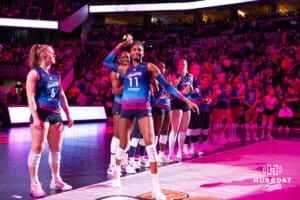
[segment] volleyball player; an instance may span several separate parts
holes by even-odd
[[[125,78],[124,83],[124,87],[122,99],[122,110],[120,122],[120,145],[116,152],[116,172],[113,181],[113,186],[117,187],[121,187],[120,172],[120,165],[126,151],[126,149],[130,135],[130,131],[133,125],[134,119],[138,120],[139,127],[145,141],[146,149],[150,163],[150,171],[152,175],[152,197],[158,200],[165,200],[166,198],[162,193],[159,187],[158,180],[158,166],[157,164],[158,158],[155,146],[153,145],[154,141],[154,131],[151,113],[150,90],[150,83],[151,77],[155,77],[158,82],[163,86],[172,94],[183,101],[185,101],[194,111],[198,110],[197,106],[191,102],[167,82],[160,72],[156,65],[147,62],[143,62],[144,50],[143,43],[136,41],[131,45],[130,54],[132,61],[132,65],[128,66],[118,65],[112,62],[107,61],[112,59],[110,58],[115,56],[119,50],[118,45],[106,58],[103,63],[107,68],[123,74]],[[128,42],[122,42],[121,46],[129,45]]]

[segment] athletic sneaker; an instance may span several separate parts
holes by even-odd
[[[163,163],[168,163],[172,162],[169,158],[164,155],[165,154],[160,153],[158,156],[158,162]]]
[[[127,164],[125,169],[127,174],[135,174],[136,172],[136,171],[133,165],[129,162],[127,163],[129,164]]]
[[[158,190],[153,190],[152,193],[152,199],[159,200],[166,200],[166,196],[162,193],[160,189],[156,189]]]
[[[138,165],[138,161],[137,163],[134,159],[132,160],[130,160],[128,161],[135,170],[139,170],[140,168],[139,163]]]
[[[170,160],[172,162],[177,162],[178,160],[178,158],[173,154],[169,154],[168,156],[168,160]]]
[[[117,174],[117,170],[115,170],[115,172],[112,178],[112,186],[115,187],[121,187],[122,184],[121,183],[120,175]]]
[[[50,188],[52,189],[63,190],[61,191],[71,190],[72,188],[72,186],[64,182],[60,179],[55,179],[57,180],[52,179],[51,181]]]
[[[40,198],[45,196],[46,195],[43,189],[42,188],[40,183],[31,183],[30,188],[30,195],[35,198]]]
[[[142,167],[149,168],[150,166],[149,162],[142,157],[140,157],[138,163],[139,166]]]

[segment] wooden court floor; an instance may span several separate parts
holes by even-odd
[[[244,145],[237,145],[182,162],[163,166],[159,168],[160,185],[168,199],[246,199],[257,200],[274,199],[299,199],[300,193],[300,140],[274,140]],[[49,189],[50,179],[50,172],[47,162],[47,148],[43,154],[40,169],[40,180],[48,196],[42,199],[56,200],[78,200],[113,199],[119,200],[126,199],[151,199],[151,176],[148,170],[136,174],[122,177],[122,188],[111,188],[111,181],[107,179],[106,170],[109,160],[109,146],[113,131],[110,123],[104,122],[95,123],[77,124],[71,129],[65,129],[65,138],[63,143],[61,176],[75,188],[71,191],[59,193]],[[30,137],[28,127],[15,127],[0,131],[0,200],[15,199],[32,199],[29,195],[29,182],[27,168],[27,157],[30,146]]]

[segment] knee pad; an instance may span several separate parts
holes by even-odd
[[[157,162],[158,160],[158,156],[154,145],[148,145],[147,147],[146,145],[146,150],[148,155],[149,161],[150,162]]]
[[[39,154],[37,154],[32,151],[31,150],[28,156],[28,166],[35,167],[37,167],[39,165],[41,158],[41,153]]]
[[[166,144],[168,139],[168,136],[166,135],[160,135],[159,139],[159,143],[162,144]]]
[[[118,147],[116,151],[116,156],[115,154],[116,159],[121,160],[123,160],[124,156],[126,152],[126,149],[121,149],[123,148]]]
[[[139,138],[132,138],[130,141],[130,146],[137,147],[138,144],[140,140]]]
[[[61,157],[61,152],[53,152],[49,151],[49,154],[48,159],[49,163],[56,163],[56,164],[60,163]]]

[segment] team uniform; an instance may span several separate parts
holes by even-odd
[[[253,105],[254,105],[255,102],[257,97],[256,90],[256,88],[248,88],[248,86],[245,90],[245,99],[248,104]],[[244,107],[244,111],[248,111],[250,109],[246,104]]]
[[[221,91],[221,93],[217,100],[216,107],[218,109],[228,109],[229,107],[229,101],[227,93],[227,84],[219,84],[219,87]]]
[[[264,103],[264,105],[263,114],[269,116],[273,116],[275,114],[276,98],[277,97],[271,97],[268,95],[265,100]]]
[[[256,113],[252,114],[256,116],[252,116],[252,118],[255,117],[255,121],[253,123],[252,120],[254,119],[250,119],[250,120],[248,123],[247,121],[245,122],[246,138],[247,141],[251,140],[251,136],[255,141],[258,141],[257,132],[256,112],[256,110],[253,111]],[[246,87],[245,92],[245,101],[252,106],[255,104],[257,97],[257,92],[256,88],[250,88]],[[250,109],[248,105],[244,105],[244,110],[246,113]],[[250,137],[250,132],[252,132],[252,134]]]
[[[147,63],[143,62],[137,66],[129,66],[124,77],[124,87],[122,101],[122,108],[121,117],[124,118],[132,119],[136,118],[139,119],[146,116],[151,116],[151,103],[150,82],[151,76],[148,72]]]
[[[152,113],[154,113],[160,115],[165,115],[165,113],[167,113],[171,111],[171,102],[169,97],[167,97],[168,93],[166,89],[160,85],[158,85],[159,89],[158,93],[155,94],[155,97],[153,102]],[[164,97],[164,98],[161,97],[165,96]]]
[[[228,141],[231,142],[238,142],[239,140],[237,136],[237,130],[239,119],[240,121],[241,109],[242,103],[240,99],[242,96],[241,87],[238,85],[234,85],[236,86],[232,86],[231,90],[229,93],[230,98],[231,96],[230,103],[230,107],[232,119],[232,124],[231,122],[228,126],[229,128],[228,135]]]
[[[179,99],[175,98],[174,97],[171,101],[171,109],[174,110],[182,110],[184,112],[189,111],[190,109],[188,105],[186,103]],[[187,73],[180,81],[178,85],[177,84],[177,88],[179,91],[181,90],[187,86],[189,85],[193,85],[193,79],[191,75],[192,74]],[[191,94],[189,93],[187,94],[183,94],[187,99],[191,99]],[[176,75],[178,79],[179,76],[180,75]]]
[[[200,118],[200,114],[201,112],[200,107],[202,100],[201,90],[199,93],[193,93],[189,96],[191,96],[192,103],[193,102],[198,105],[200,112],[199,114],[195,112],[191,112],[191,115],[184,143],[184,149],[186,152],[187,153],[196,154],[195,149],[195,144],[199,139],[201,123]],[[193,88],[199,88],[200,91],[200,80],[193,79]],[[191,143],[189,152],[187,151],[189,143],[190,145]]]
[[[168,91],[163,87],[159,84],[158,85],[158,91],[154,93],[154,97],[153,102],[152,111],[154,123],[154,130],[158,132],[154,133],[156,134],[155,138],[156,144],[159,136],[159,148],[158,161],[161,163],[170,161],[165,156],[165,147],[168,140],[168,132],[170,124],[171,107],[171,103]],[[159,123],[157,122],[159,119]],[[162,116],[162,118],[159,117]],[[160,127],[155,127],[158,126]]]
[[[115,159],[115,153],[116,149],[119,145],[119,138],[118,138],[115,136],[113,136],[111,141],[110,152],[111,159],[107,172],[109,175],[113,175],[114,171]],[[112,107],[112,112],[113,116],[120,115],[122,110],[122,92],[121,94],[117,94],[115,93],[114,97],[114,101]],[[124,78],[121,74],[117,74],[119,80],[122,86],[124,79]],[[125,164],[126,166],[126,163]]]
[[[185,146],[184,142],[186,138],[186,136],[187,126],[185,130],[172,130],[169,135],[169,159],[172,160],[182,159],[182,151],[186,154],[188,153]],[[171,110],[179,110],[183,112],[183,113],[190,112],[190,109],[188,105],[184,102],[179,99],[175,98],[174,97],[171,101]],[[189,87],[193,86],[193,77],[191,74],[187,73],[182,77],[181,78],[179,84],[178,82],[177,89],[180,91],[187,87]],[[176,156],[177,158],[178,159],[174,158],[173,154],[175,146],[176,138],[178,138],[178,150]],[[190,92],[182,94],[186,97],[186,98],[190,100],[191,96]],[[176,77],[177,79],[181,77],[177,74]],[[174,127],[174,124],[172,124],[172,127]],[[181,124],[181,121],[178,122]],[[190,119],[191,118],[187,119],[190,120]],[[170,122],[173,123],[173,122],[174,121]]]
[[[234,86],[230,92],[230,96],[234,97],[238,97],[241,96],[240,88],[236,86],[235,88]],[[240,107],[242,104],[240,100],[235,99],[231,99],[230,102],[230,108],[236,107]]]
[[[36,67],[33,69],[38,72],[39,76],[39,80],[37,82],[35,99],[37,106],[37,112],[41,120],[45,122],[49,122],[50,124],[54,124],[60,122],[62,122],[62,118],[60,112],[59,93],[59,89],[60,75],[57,71],[53,70],[52,69],[50,73],[45,72],[41,67]],[[33,119],[31,114],[30,119],[30,123],[33,123]]]
[[[112,114],[115,115],[119,115],[121,114],[122,106],[122,94],[117,95],[116,93],[114,96],[114,100],[112,108]],[[122,85],[123,83],[123,78],[124,80],[123,76],[119,75],[119,79],[121,83]]]
[[[277,102],[277,98],[275,96],[271,97],[270,95],[267,95],[264,100],[263,118],[262,123],[262,135],[263,135],[265,139],[273,139],[272,135],[271,137],[271,132],[273,128],[273,123],[276,106]],[[267,127],[267,135],[265,135],[265,130]]]
[[[224,119],[219,120],[220,116],[218,115],[222,115],[222,117],[227,114],[223,113],[225,109],[225,113],[229,108],[229,99],[227,91],[227,84],[225,83],[223,84],[219,84],[219,88],[221,92],[222,93],[218,96],[216,104],[217,112],[217,116],[218,120],[215,126],[217,127],[215,129],[216,133],[215,142],[218,144],[223,145],[227,143],[227,141],[223,127],[223,123]],[[224,125],[225,129],[231,124],[228,124],[228,118],[226,118],[226,124],[225,127]],[[227,117],[229,116],[224,116]]]

